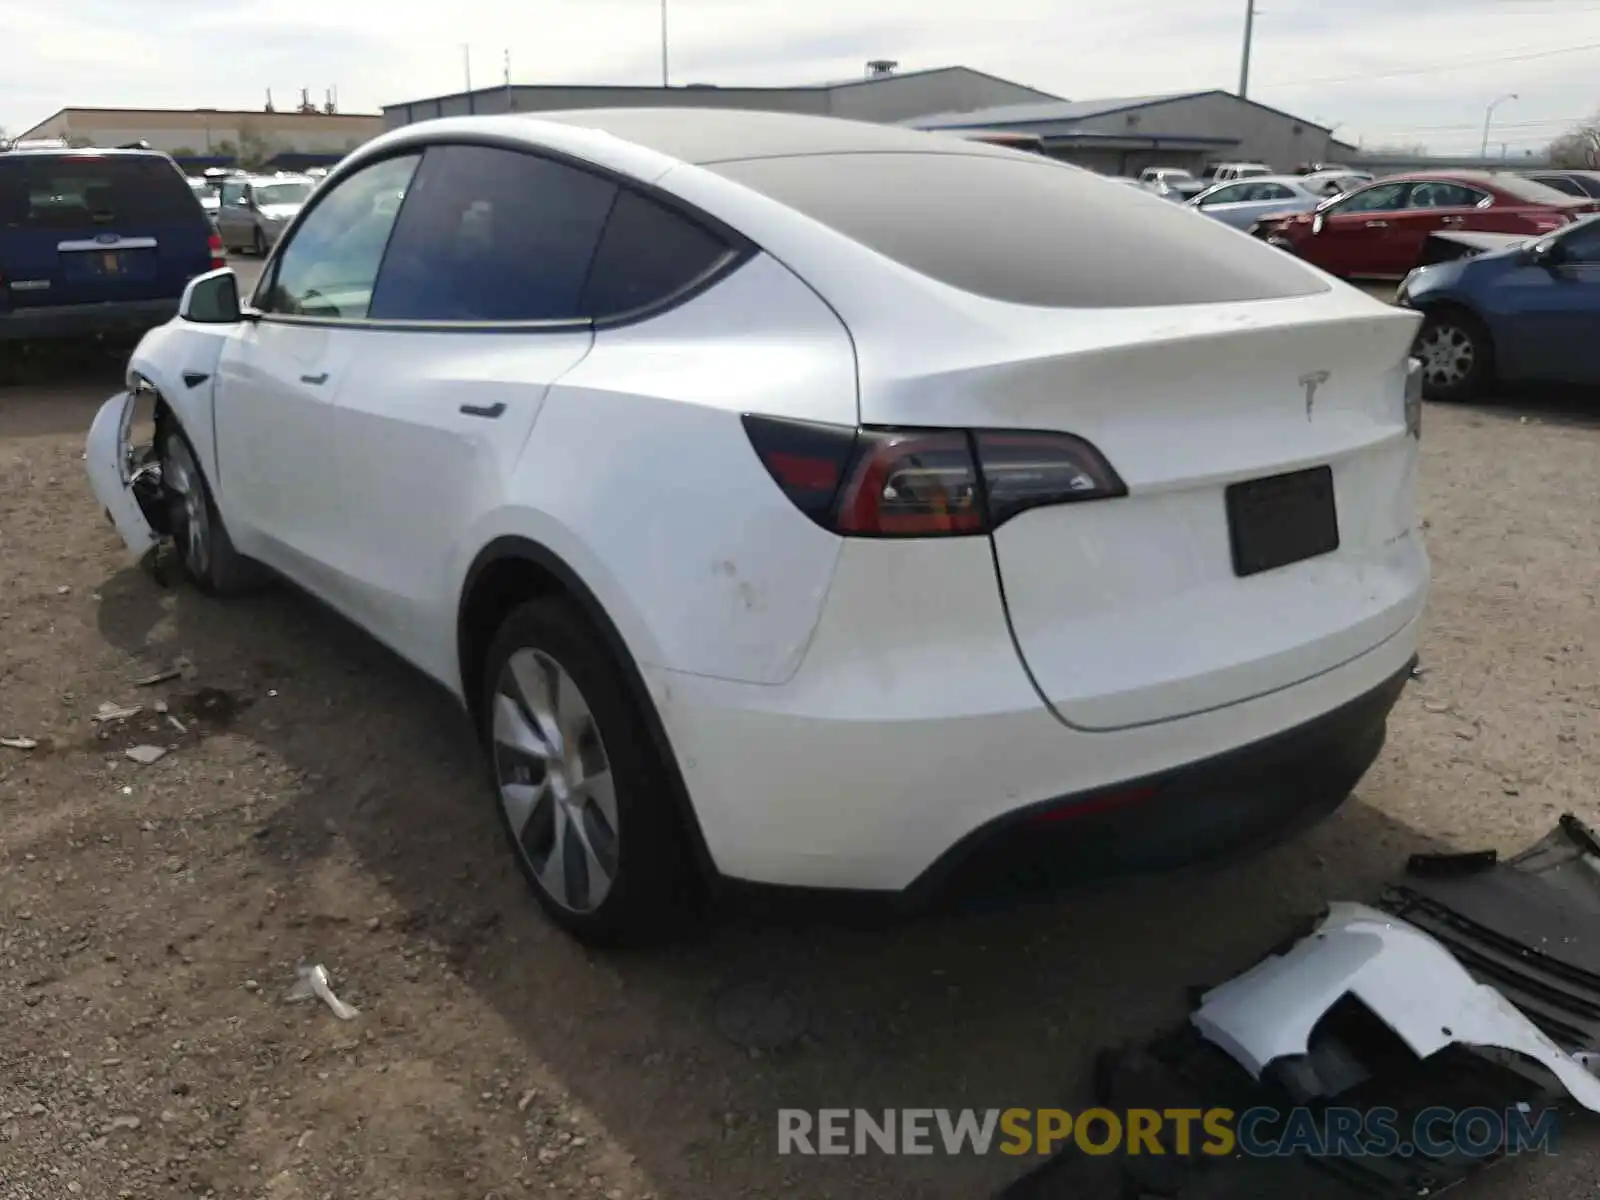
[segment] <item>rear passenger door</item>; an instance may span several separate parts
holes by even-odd
[[[1427,239],[1433,232],[1490,228],[1485,212],[1494,202],[1489,193],[1449,180],[1414,182],[1408,197],[1406,209],[1394,217],[1390,238],[1391,264],[1386,273],[1403,275],[1420,264]]]

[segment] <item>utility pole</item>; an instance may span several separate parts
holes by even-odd
[[[471,74],[470,45],[466,43],[462,43],[463,60],[465,83],[465,89],[467,93],[471,93],[472,89]]]
[[[1246,0],[1246,12],[1238,94],[1241,99],[1247,99],[1253,38],[1253,27],[1256,10],[1256,0]]]
[[[664,89],[669,86],[668,31],[668,0],[660,0],[661,46],[661,84]]]
[[[1505,101],[1519,99],[1518,94],[1506,94],[1497,98],[1487,106],[1480,155],[1481,159],[1487,159],[1491,125],[1495,111]]]

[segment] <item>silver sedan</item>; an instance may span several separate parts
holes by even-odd
[[[1327,191],[1305,177],[1285,176],[1262,176],[1220,184],[1206,190],[1187,202],[1187,206],[1236,228],[1246,230],[1263,217],[1274,214],[1308,212],[1330,197]]]

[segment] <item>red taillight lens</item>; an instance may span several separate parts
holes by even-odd
[[[838,533],[861,536],[931,536],[980,533],[986,531],[977,470],[965,432],[862,432],[863,447],[849,475],[837,506],[835,528]]]
[[[225,252],[219,233],[213,232],[208,239],[208,245],[212,261],[212,269],[219,269],[226,266]]]
[[[1126,495],[1126,487],[1095,447],[1071,434],[1044,432],[856,429],[748,415],[742,419],[757,455],[788,498],[817,524],[841,535],[872,537],[966,536],[986,533],[1030,508]]]

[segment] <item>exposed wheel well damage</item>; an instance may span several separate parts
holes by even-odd
[[[657,709],[637,665],[616,627],[594,594],[565,562],[540,544],[518,537],[506,537],[494,540],[478,554],[467,574],[458,608],[457,645],[462,694],[475,726],[481,730],[487,656],[501,623],[514,608],[533,599],[559,599],[568,603],[590,623],[607,647],[627,683],[635,708],[667,772],[666,789],[672,798],[701,884],[711,884],[718,875]]]

